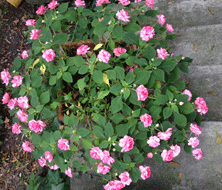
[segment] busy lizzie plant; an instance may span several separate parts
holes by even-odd
[[[46,6],[40,6],[36,12],[40,18],[27,20],[26,25],[30,31],[28,38],[31,44],[31,49],[23,51],[20,58],[18,56],[14,61],[12,67],[1,72],[1,79],[7,87],[7,91],[3,97],[2,102],[7,105],[13,118],[12,132],[17,134],[22,133],[29,137],[29,141],[25,141],[22,146],[24,151],[31,152],[41,167],[47,166],[52,170],[59,169],[71,178],[76,170],[80,170],[84,172],[94,169],[106,182],[103,189],[120,189],[140,179],[144,180],[150,177],[151,173],[150,167],[143,164],[144,159],[153,159],[160,163],[172,161],[174,157],[178,156],[182,148],[198,160],[202,159],[202,151],[197,147],[199,143],[198,137],[201,133],[201,116],[207,113],[208,109],[205,101],[196,94],[188,90],[184,81],[179,81],[180,72],[188,73],[188,67],[192,60],[181,55],[175,56],[171,53],[168,47],[175,35],[172,25],[166,22],[166,18],[154,9],[154,0],[141,1],[137,0],[133,3],[128,0],[119,0],[112,4],[107,0],[96,0],[96,7],[92,10],[86,8],[84,0],[75,0],[75,7],[71,7],[68,3],[60,4],[54,0]],[[80,162],[77,158],[80,151],[84,161]]]

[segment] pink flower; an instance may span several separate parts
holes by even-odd
[[[118,180],[114,180],[114,189],[119,190],[120,190],[125,187],[125,186],[122,182]]]
[[[149,26],[144,26],[140,32],[140,35],[141,39],[145,41],[149,41],[149,39],[152,39],[155,34],[155,31],[153,27]]]
[[[9,81],[11,77],[10,72],[9,74],[8,69],[4,69],[1,73],[1,79],[3,80],[3,84],[6,84],[7,87],[9,83]]]
[[[150,115],[146,113],[144,115],[140,116],[140,119],[143,123],[145,128],[146,127],[151,126],[152,122],[152,120],[151,115]]]
[[[104,150],[101,155],[101,158],[100,158],[104,164],[112,165],[110,164],[115,162],[115,158],[114,160],[110,155],[109,151],[105,150]]]
[[[49,163],[51,163],[53,158],[52,154],[48,151],[47,151],[43,154],[45,155],[45,159],[49,161]]]
[[[3,96],[2,100],[2,104],[4,104],[8,103],[9,99],[9,93],[6,92]]]
[[[22,79],[25,77],[19,76],[14,76],[12,82],[11,80],[12,84],[12,87],[17,87],[21,85],[22,83]]]
[[[35,19],[31,19],[27,20],[25,25],[27,26],[31,26],[35,27],[36,23]]]
[[[196,111],[200,113],[200,115],[206,114],[208,112],[208,108],[206,104],[206,103],[203,98],[200,97],[196,98],[196,99],[194,103],[198,106],[194,108],[198,110]]]
[[[62,150],[67,151],[65,150],[70,150],[69,143],[70,142],[66,139],[62,139],[62,137],[59,141],[58,139],[58,148],[60,148]]]
[[[147,143],[149,146],[154,148],[160,145],[160,139],[156,136],[150,136],[147,142]]]
[[[23,110],[19,109],[19,112],[18,110],[17,115],[21,122],[26,122],[28,119],[28,114]]]
[[[133,2],[137,3],[142,1],[141,0],[136,0]]]
[[[147,6],[151,7],[152,10],[154,7],[154,0],[147,0],[144,2],[148,5]]]
[[[21,108],[26,109],[30,107],[28,103],[28,98],[25,96],[21,97],[19,97],[18,100],[18,106]]]
[[[107,51],[106,51],[103,49],[102,49],[97,56],[97,58],[98,58],[100,62],[108,63],[109,59],[110,61],[111,54]]]
[[[195,159],[199,160],[203,157],[202,152],[200,148],[196,149],[195,148],[192,152],[192,154],[195,158]]]
[[[101,155],[103,154],[102,150],[98,147],[95,147],[91,148],[90,152],[90,156],[94,159],[101,159]]]
[[[136,91],[138,99],[138,101],[142,100],[140,101],[145,101],[148,96],[148,92],[147,88],[144,87],[144,85],[141,85],[137,87]]]
[[[150,151],[147,155],[148,158],[153,158],[153,153],[151,152]]]
[[[30,142],[29,141],[25,141],[22,145],[23,150],[26,152],[30,152],[34,151],[35,146]]]
[[[119,2],[119,4],[121,4],[125,6],[129,5],[130,4],[130,0],[118,0]]]
[[[146,166],[139,166],[139,170],[141,171],[141,177],[144,181],[145,180],[150,177],[151,173],[150,167]]]
[[[65,174],[71,178],[73,177],[73,173],[70,167],[69,166],[67,170],[65,170]]]
[[[30,129],[35,132],[38,133],[38,132],[42,132],[44,127],[46,127],[46,124],[40,120],[36,121],[34,120],[29,121],[29,125],[28,123]]]
[[[125,185],[131,185],[129,184],[133,181],[132,180],[130,177],[129,173],[126,171],[122,173],[119,175],[119,179],[120,178],[122,183]]]
[[[17,98],[13,98],[15,99],[11,99],[8,103],[9,104],[7,104],[9,109],[11,110],[14,109],[14,108],[17,104]]]
[[[171,161],[173,158],[173,151],[171,149],[167,151],[165,148],[161,154],[162,159],[163,157],[163,161]]]
[[[188,141],[188,145],[189,145],[193,146],[191,147],[194,148],[199,145],[199,141],[200,142],[198,138],[196,137],[191,137]]]
[[[20,125],[16,123],[12,125],[12,133],[16,134],[20,134],[21,132],[21,125]]]
[[[76,0],[75,3],[76,7],[80,7],[81,6],[85,7],[85,1],[83,0],[84,1],[80,0]]]
[[[53,0],[51,0],[53,1],[48,4],[48,8],[50,8],[50,10],[56,8],[54,7],[59,6],[59,3],[57,1]]]
[[[184,94],[189,96],[188,101],[190,101],[192,97],[192,93],[188,90],[186,89],[180,94]]]
[[[56,56],[55,52],[51,49],[46,49],[48,50],[44,51],[42,57],[48,62],[53,61]]]
[[[52,170],[57,170],[59,168],[56,164],[52,164],[54,165],[49,168]]]
[[[103,17],[99,18],[98,19],[100,23],[104,18],[105,17]]]
[[[108,173],[111,167],[107,166],[103,164],[101,163],[103,162],[100,162],[97,167],[97,173],[100,173],[104,175]]]
[[[174,30],[172,26],[173,25],[167,24],[166,25],[166,29],[171,32],[175,31]]]
[[[167,50],[162,48],[162,47],[159,49],[157,49],[158,57],[164,60],[165,60],[165,58],[169,55],[167,51],[165,51]]]
[[[161,26],[163,26],[166,20],[164,15],[159,14],[158,16],[157,14],[158,21]]]
[[[77,50],[77,55],[84,55],[90,51],[87,51],[91,48],[87,45],[84,45],[84,44],[80,46]]]
[[[173,152],[173,157],[175,157],[179,155],[181,150],[180,146],[177,145],[173,146],[173,144],[170,148]]]
[[[47,163],[45,159],[41,157],[42,158],[38,159],[38,162],[41,167],[43,167],[47,165]]]
[[[36,14],[42,15],[46,13],[47,9],[47,7],[45,7],[42,5],[41,5],[36,12]]]
[[[191,122],[190,127],[190,129],[194,134],[199,136],[201,133],[201,128],[196,124],[192,124]]]
[[[126,66],[125,71],[130,72],[131,70],[134,74],[134,67],[132,66]]]
[[[111,2],[108,0],[96,0],[96,6],[102,6],[102,4],[106,4]]]
[[[158,132],[157,136],[161,139],[159,140],[166,140],[170,139],[170,138],[172,134],[172,128],[168,128],[166,132]]]
[[[32,31],[31,29],[30,38],[31,39],[37,39],[41,36],[43,35],[40,35],[41,30],[39,29],[33,29]]]
[[[115,56],[119,57],[122,53],[126,53],[128,51],[124,48],[120,47],[116,48],[113,50]]]
[[[130,17],[127,12],[123,9],[121,11],[117,12],[117,14],[116,15],[118,20],[121,20],[125,22],[126,23],[131,21],[129,19]]]
[[[121,139],[119,141],[119,146],[122,147],[121,153],[122,152],[126,152],[132,150],[134,145],[134,141],[132,137],[126,135]]]
[[[21,55],[22,59],[24,59],[28,57],[29,57],[29,51],[24,50]]]

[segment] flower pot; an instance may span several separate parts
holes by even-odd
[[[23,0],[7,0],[7,2],[8,2],[12,5],[17,8],[20,4],[22,1]]]

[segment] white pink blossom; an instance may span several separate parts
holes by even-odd
[[[8,69],[4,69],[1,73],[1,79],[3,80],[3,84],[6,84],[7,87],[9,83],[9,81],[11,77],[10,72],[9,74]]]
[[[195,159],[199,160],[203,157],[202,152],[203,151],[199,148],[197,149],[192,150],[192,154],[195,158]]]
[[[49,163],[51,163],[53,159],[53,158],[52,154],[48,151],[47,151],[43,154],[45,155],[45,159],[49,161]]]
[[[10,110],[14,109],[14,108],[17,104],[17,98],[13,98],[15,99],[11,99],[8,103],[7,105]]]
[[[65,169],[65,174],[71,178],[73,177],[73,173],[70,167],[67,168],[69,169]]]
[[[83,0],[76,0],[75,3],[76,7],[80,7],[81,6],[85,7],[85,1]]]
[[[151,115],[150,115],[146,113],[144,115],[140,116],[140,119],[143,123],[145,128],[146,126],[146,128],[150,126],[151,126],[152,122],[152,120]]]
[[[149,41],[149,39],[152,39],[155,34],[155,31],[153,27],[149,26],[144,26],[140,32],[140,35],[141,39],[145,41]]]
[[[43,35],[40,35],[41,30],[39,29],[33,29],[32,31],[31,29],[30,38],[31,39],[37,39],[41,36]]]
[[[103,4],[107,4],[111,2],[108,0],[96,0],[96,6],[102,6]]]
[[[105,166],[107,165],[102,164],[102,162],[100,162],[97,167],[97,173],[100,173],[104,175],[108,173],[111,167],[109,166]]]
[[[116,48],[113,50],[115,56],[120,57],[120,56],[122,53],[126,53],[128,51],[124,48],[120,47]]]
[[[31,26],[35,27],[36,23],[35,19],[31,19],[27,20],[25,25],[27,26]]]
[[[122,152],[126,152],[132,150],[134,145],[134,141],[132,137],[126,135],[121,139],[119,141],[119,146],[122,147],[121,153]]]
[[[124,21],[125,23],[130,22],[129,18],[130,18],[129,14],[123,9],[122,10],[116,13],[117,19],[120,20]]]
[[[104,18],[105,17],[103,17],[99,18],[98,19],[100,23]]]
[[[154,7],[154,0],[145,0],[146,5],[149,7],[151,7],[152,10]]]
[[[106,51],[103,49],[102,49],[97,56],[97,58],[98,58],[100,62],[108,63],[109,59],[110,61],[111,54],[107,51]]]
[[[21,122],[26,122],[28,119],[28,114],[23,110],[19,109],[19,112],[18,110],[17,115]]]
[[[47,165],[47,163],[45,159],[41,157],[41,158],[38,159],[38,162],[41,167],[43,167]]]
[[[189,96],[188,101],[190,101],[192,97],[192,93],[188,90],[186,89],[180,94],[184,94]]]
[[[166,29],[171,32],[175,31],[174,30],[171,24],[166,24]]]
[[[53,49],[48,49],[44,51],[42,57],[48,62],[53,61],[56,56],[55,51],[54,53]]]
[[[198,138],[196,137],[191,137],[188,141],[188,145],[192,146],[192,148],[194,148],[199,145],[199,141],[200,142]]]
[[[164,15],[159,14],[158,16],[157,14],[158,22],[161,26],[163,26],[166,20]]]
[[[29,57],[29,51],[24,50],[21,55],[22,59],[24,59],[28,57]]]
[[[154,148],[160,145],[160,139],[156,136],[150,136],[148,140],[147,139],[147,143],[149,146]]]
[[[167,50],[161,47],[160,49],[157,49],[158,57],[164,60],[165,60],[165,58],[169,55],[167,51],[165,51]]]
[[[21,85],[22,83],[22,79],[25,77],[19,76],[14,76],[12,82],[11,80],[12,84],[12,87],[17,87]]]
[[[173,151],[171,149],[167,151],[165,148],[161,154],[162,159],[163,157],[163,161],[171,161],[173,158]]]
[[[134,3],[142,2],[141,1],[141,0],[135,0]]]
[[[35,147],[31,142],[27,141],[25,141],[24,143],[23,141],[22,147],[25,152],[30,152],[34,151]]]
[[[2,104],[4,104],[8,103],[9,99],[9,93],[7,91],[3,96],[2,100]]]
[[[53,0],[51,0],[53,1],[49,3],[48,6],[48,7],[50,10],[55,8],[55,7],[59,6],[59,3],[57,1]]]
[[[168,128],[166,132],[158,132],[157,136],[161,139],[159,140],[169,140],[172,134],[172,128]]]
[[[81,45],[82,46],[78,47],[77,51],[77,55],[84,55],[90,51],[87,51],[91,48],[87,45],[83,45],[85,44]]]
[[[144,181],[145,180],[150,177],[151,173],[150,167],[146,166],[139,166],[139,170],[141,171],[141,177]]]
[[[130,177],[129,173],[126,171],[122,173],[119,175],[119,179],[120,178],[122,183],[125,185],[131,185],[129,184],[133,181],[132,180]]]
[[[151,152],[150,151],[147,155],[148,158],[153,158],[153,153]]]
[[[102,150],[98,147],[92,147],[90,151],[90,156],[94,159],[101,159],[102,154],[103,154]]]
[[[119,2],[119,4],[121,4],[125,6],[129,5],[130,4],[130,0],[118,0]]]
[[[42,132],[44,127],[46,127],[46,124],[40,120],[36,121],[34,120],[30,120],[28,124],[30,129],[35,132],[38,133],[38,132]]]
[[[197,105],[195,108],[196,109],[199,114],[200,112],[200,115],[206,114],[208,112],[208,108],[204,99],[200,97],[196,98],[196,99],[194,103]]]
[[[55,164],[54,164],[49,168],[52,170],[57,170],[59,167]]]
[[[30,107],[29,103],[27,102],[29,101],[27,97],[25,96],[21,97],[19,97],[17,103],[18,101],[18,106],[21,108],[26,109]]]
[[[143,85],[141,85],[137,87],[136,91],[138,99],[138,101],[142,100],[140,101],[145,101],[148,96],[148,92],[147,88]]]
[[[175,145],[171,145],[170,148],[173,152],[173,157],[175,157],[179,155],[181,150],[180,146],[177,145],[173,146]]]
[[[12,125],[12,133],[16,134],[20,134],[21,132],[21,125],[20,125],[16,123]]]
[[[101,155],[101,158],[100,158],[104,164],[112,165],[110,164],[115,162],[115,159],[111,157],[109,151],[105,150],[104,150]]]
[[[201,128],[196,124],[192,124],[191,122],[190,127],[190,129],[194,134],[199,136],[201,133]]]
[[[36,12],[37,14],[42,15],[46,13],[47,9],[47,7],[45,7],[42,5],[41,5]]]
[[[70,142],[66,139],[62,139],[62,137],[59,141],[58,139],[58,148],[60,148],[62,150],[67,151],[65,150],[70,150],[69,143]]]

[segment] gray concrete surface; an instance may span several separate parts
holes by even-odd
[[[124,188],[126,190],[147,190],[145,189],[154,190],[218,190],[222,189],[222,166],[221,162],[222,156],[222,144],[217,144],[217,137],[215,131],[222,135],[222,122],[203,122],[201,126],[202,130],[202,134],[199,136],[200,144],[196,147],[202,149],[203,154],[203,158],[200,160],[196,160],[193,156],[186,153],[182,150],[180,155],[173,160],[181,165],[179,166],[173,166],[167,163],[159,164],[152,159],[146,159],[143,164],[151,167],[151,177],[146,180],[140,180],[136,183]],[[84,177],[72,179],[72,186],[71,190],[102,190],[101,180],[96,176],[89,180],[86,174]],[[178,178],[181,172],[181,180]]]

